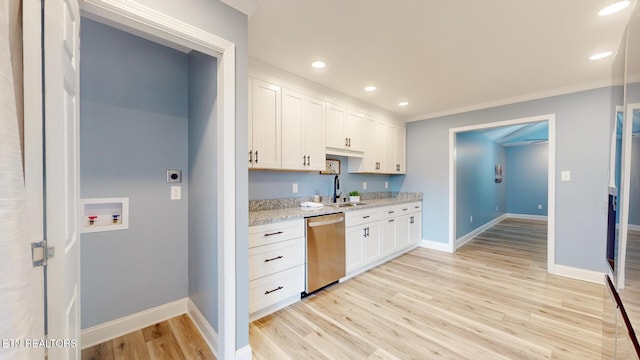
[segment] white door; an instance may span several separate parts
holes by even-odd
[[[66,339],[78,341],[78,347],[53,347],[49,349],[49,359],[80,359],[79,331],[80,327],[80,254],[78,214],[79,198],[79,30],[80,22],[78,0],[46,0],[45,5],[44,25],[45,89],[45,140],[46,238],[50,246],[55,246],[55,257],[49,260],[47,267],[47,314],[49,339]]]
[[[326,110],[326,147],[338,149],[346,149],[347,141],[345,130],[346,130],[346,115],[347,113],[345,109],[333,104],[327,103]]]

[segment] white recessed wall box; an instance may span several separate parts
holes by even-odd
[[[129,198],[88,198],[86,199],[81,199],[81,232],[86,233],[128,229],[129,209]]]

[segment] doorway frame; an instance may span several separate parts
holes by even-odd
[[[448,251],[452,253],[456,251],[455,243],[457,238],[456,229],[456,185],[457,181],[456,174],[456,136],[458,133],[498,127],[530,123],[548,121],[549,132],[548,153],[548,203],[547,250],[547,272],[554,273],[555,266],[555,168],[556,136],[555,113],[502,121],[491,122],[453,128],[449,128],[449,234]]]
[[[235,44],[227,39],[205,31],[150,8],[132,1],[122,0],[79,0],[82,16],[93,19],[122,30],[182,51],[195,50],[216,58],[218,63],[217,78],[217,150],[216,159],[220,173],[217,190],[218,226],[217,238],[218,242],[218,314],[216,355],[221,359],[236,359],[236,269],[235,228],[236,162],[235,139],[236,109],[236,89]]]

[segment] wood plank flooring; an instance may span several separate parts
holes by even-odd
[[[215,356],[189,317],[184,314],[114,339],[83,350],[82,355],[82,360],[126,360],[182,359],[189,360],[193,359],[204,360],[215,360]]]
[[[600,359],[602,338],[603,285],[546,274],[546,221],[507,219],[483,233],[453,254],[419,248],[341,284],[335,285],[298,303],[250,324],[250,342],[255,359],[560,359]]]

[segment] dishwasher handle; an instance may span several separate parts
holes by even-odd
[[[328,225],[339,223],[344,221],[344,217],[340,217],[338,218],[329,220],[312,222],[313,221],[309,221],[308,224],[309,227],[323,226]]]

